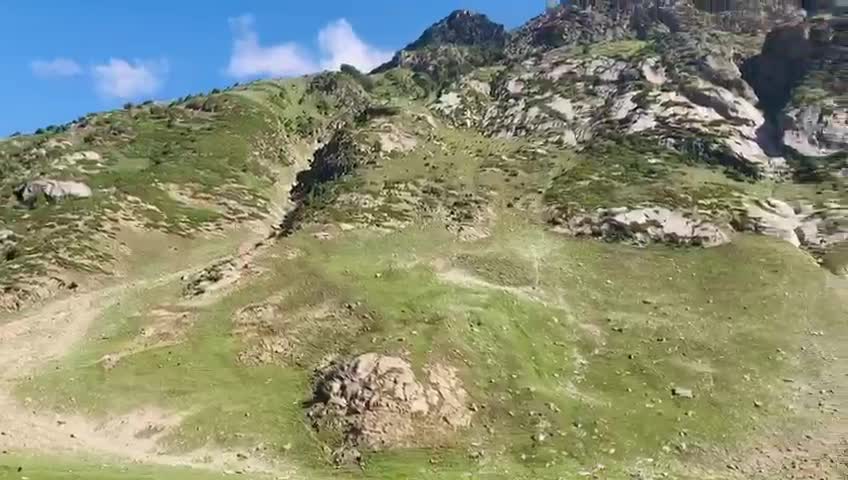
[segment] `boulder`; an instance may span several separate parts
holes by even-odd
[[[71,198],[87,198],[92,196],[92,189],[83,183],[71,181],[63,181],[47,179],[37,179],[22,184],[15,189],[14,193],[18,201],[22,204],[30,208],[34,208],[38,202],[39,198],[43,197],[47,202],[52,203]]]
[[[568,220],[565,230],[574,235],[596,237],[611,241],[623,241],[643,245],[654,243],[662,243],[710,247],[730,242],[728,235],[715,224],[693,217],[687,216],[682,212],[661,207],[631,208],[624,208],[599,209],[590,214],[578,215]]]
[[[432,433],[450,431],[470,425],[471,412],[466,406],[467,392],[462,388],[454,369],[439,365],[428,367],[428,382],[419,381],[409,363],[401,358],[369,353],[352,358],[338,361],[318,371],[308,416],[317,430],[332,430],[343,434],[343,442],[336,454],[336,458],[341,464],[345,459],[358,458],[358,448],[377,450],[385,448],[410,446],[425,442]]]
[[[792,207],[782,201],[775,199],[768,199],[761,201],[754,202],[746,206],[747,211],[741,225],[743,229],[778,238],[799,247],[801,243],[796,230],[800,228],[803,222]]]

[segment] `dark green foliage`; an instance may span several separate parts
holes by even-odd
[[[401,109],[399,107],[391,105],[370,105],[363,110],[358,116],[356,120],[360,123],[363,123],[375,118],[396,116],[401,113]]]
[[[374,80],[364,74],[355,67],[351,65],[343,64],[340,68],[341,72],[350,76],[362,86],[365,91],[369,92],[373,90],[375,86]]]

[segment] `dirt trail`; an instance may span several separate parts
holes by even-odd
[[[178,426],[182,419],[182,415],[153,408],[144,408],[125,415],[96,420],[78,415],[60,415],[53,412],[42,412],[32,408],[28,401],[21,402],[11,394],[14,384],[52,360],[61,358],[83,339],[92,324],[103,311],[133,292],[163,285],[178,280],[187,271],[178,271],[150,280],[144,280],[82,293],[55,301],[13,322],[0,326],[0,450],[15,452],[42,452],[50,454],[73,454],[117,457],[136,462],[165,465],[200,467],[224,471],[269,472],[275,469],[258,459],[240,460],[237,453],[204,448],[187,455],[170,455],[159,450],[157,442],[170,428]]]
[[[0,326],[0,451],[111,457],[139,463],[197,467],[227,472],[292,472],[291,468],[270,464],[254,456],[247,459],[238,452],[207,447],[184,455],[172,455],[160,450],[157,441],[182,422],[183,415],[151,407],[138,410],[127,414],[99,420],[76,415],[59,415],[54,412],[39,412],[27,401],[20,401],[11,394],[16,383],[54,360],[61,359],[83,340],[93,324],[105,310],[132,294],[169,284],[196,272],[205,266],[196,266],[172,272],[154,278],[120,281],[117,285],[78,292],[24,312],[22,317]],[[286,211],[291,208],[289,196],[297,171],[307,165],[307,158],[299,158],[294,168],[281,172],[271,195],[268,217],[263,221],[248,225],[253,235],[241,244],[234,256],[238,272],[253,261],[265,248],[267,240]]]

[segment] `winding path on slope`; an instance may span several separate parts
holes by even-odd
[[[13,390],[18,382],[54,361],[64,357],[85,338],[91,327],[106,310],[132,294],[167,285],[205,268],[205,263],[152,278],[129,280],[101,288],[93,284],[89,289],[58,298],[24,312],[21,317],[0,325],[0,451],[13,453],[79,456],[120,460],[155,465],[188,466],[220,471],[267,472],[280,472],[283,466],[269,464],[257,458],[239,458],[237,452],[211,448],[198,450],[185,455],[174,455],[160,451],[157,442],[167,430],[149,435],[137,435],[151,424],[167,427],[177,426],[182,419],[181,415],[154,408],[143,409],[127,415],[98,420],[76,415],[62,415],[34,410],[28,402],[14,397]],[[294,168],[279,172],[278,180],[271,193],[268,217],[251,228],[252,234],[239,247],[233,256],[240,266],[249,263],[268,246],[264,241],[273,233],[282,216],[292,207],[289,194],[298,170],[307,167],[308,154],[296,159]],[[285,466],[285,471],[292,474],[292,468]]]

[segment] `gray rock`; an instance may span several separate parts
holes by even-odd
[[[45,179],[38,179],[21,184],[15,189],[14,193],[18,201],[22,204],[30,208],[34,208],[38,202],[39,198],[43,197],[47,202],[52,203],[61,201],[70,198],[86,198],[91,197],[92,193],[91,188],[80,182]]]
[[[688,388],[674,387],[672,390],[672,395],[676,397],[688,399],[694,398],[694,394],[692,390]]]
[[[435,110],[456,126],[479,129],[489,136],[503,138],[530,137],[555,146],[583,147],[599,136],[609,135],[611,123],[620,134],[636,134],[707,160],[721,162],[753,177],[776,177],[784,174],[787,168],[777,137],[762,134],[770,125],[757,107],[758,99],[737,65],[738,51],[713,33],[676,33],[663,38],[659,54],[597,53],[582,53],[572,45],[582,43],[578,31],[562,31],[565,45],[561,48],[539,47],[541,54],[510,65],[489,87],[486,95],[473,86],[484,80],[472,74],[451,86],[434,105]],[[559,33],[555,26],[590,13],[564,11],[538,20]]]
[[[313,394],[312,405],[307,413],[316,429],[335,429],[344,435],[343,450],[362,448],[376,450],[384,448],[402,446],[421,441],[415,433],[419,421],[451,430],[469,426],[472,412],[466,405],[466,392],[460,384],[454,370],[440,365],[428,367],[428,381],[422,382],[418,380],[410,364],[401,358],[369,353],[350,359],[336,362],[319,371]]]
[[[664,243],[710,247],[720,245],[731,241],[726,233],[715,224],[693,217],[686,216],[682,212],[661,207],[629,208],[600,209],[591,214],[579,215],[568,220],[564,230],[578,236],[591,236],[616,241],[627,241],[641,245],[652,243]]]
[[[811,157],[824,157],[840,152],[848,151],[848,111],[838,106],[834,98],[820,100],[821,104],[807,104],[791,107],[783,114],[782,125],[784,130],[783,139],[785,145],[801,155]]]
[[[848,209],[837,205],[831,205],[815,210],[808,203],[792,206],[785,202],[775,199],[753,201],[747,205],[746,211],[738,223],[741,229],[775,237],[799,247],[822,250],[848,241]]]

